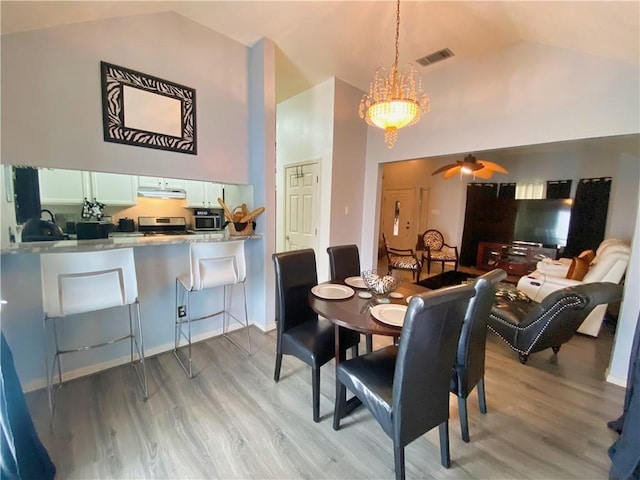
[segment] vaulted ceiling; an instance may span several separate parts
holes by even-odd
[[[390,66],[394,57],[395,4],[393,0],[367,1],[170,1],[166,2],[144,1],[135,2],[109,1],[3,1],[1,5],[1,27],[4,34],[114,17],[173,11],[248,46],[265,37],[274,41],[278,48],[277,65],[277,101],[282,100],[334,76],[363,90],[367,90],[374,70],[379,66]],[[500,2],[470,1],[403,1],[401,8],[400,64],[408,63],[445,47],[453,51],[454,57],[428,67],[421,67],[426,88],[430,70],[446,67],[461,58],[481,59],[517,42],[532,42],[586,53],[636,65],[640,65],[640,3],[635,1],[567,2],[558,1]]]

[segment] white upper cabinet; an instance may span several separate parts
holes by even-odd
[[[40,191],[40,200],[41,204],[64,205],[82,204],[85,198],[91,198],[90,184],[87,172],[71,170],[50,169],[46,168],[38,170],[38,175]]]
[[[105,173],[91,172],[90,175],[92,191],[92,199],[94,198],[108,206],[116,205],[125,206],[135,205],[137,202],[137,177],[129,175]]]
[[[139,176],[138,179],[138,183],[140,188],[144,188],[166,190],[186,190],[186,180],[165,178],[161,177]]]
[[[186,189],[187,207],[198,208],[220,208],[217,199],[219,198],[223,198],[223,185],[209,182],[188,180],[186,183]]]
[[[71,205],[82,204],[86,198],[91,201],[95,199],[108,206],[129,206],[137,204],[137,177],[128,175],[55,169],[40,169],[38,173],[41,204],[50,205]]]

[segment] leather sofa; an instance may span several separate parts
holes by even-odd
[[[554,261],[547,259],[538,262],[536,270],[528,275],[520,278],[516,287],[536,302],[540,302],[553,292],[568,287],[597,282],[606,282],[619,283],[624,275],[628,265],[630,256],[630,247],[619,239],[609,239],[602,242],[596,252],[596,255],[587,272],[581,280],[566,277],[571,267],[572,260],[564,259]],[[597,306],[585,320],[577,331],[597,338],[607,306],[605,303]]]
[[[519,356],[521,363],[525,364],[530,354],[549,348],[558,353],[560,346],[570,340],[584,320],[597,306],[619,300],[622,295],[622,285],[607,282],[596,282],[563,288],[548,295],[539,303],[529,299],[498,297],[487,322],[488,328],[504,340]]]

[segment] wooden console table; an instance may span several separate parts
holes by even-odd
[[[478,248],[476,264],[476,268],[483,270],[491,270],[495,268],[501,268],[506,271],[508,275],[515,276],[523,276],[528,274],[535,270],[537,262],[544,257],[556,259],[557,251],[555,248],[547,248],[520,244],[485,242],[480,242]]]

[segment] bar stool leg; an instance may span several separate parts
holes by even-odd
[[[243,290],[245,323],[244,323],[230,312],[227,302],[227,285],[224,286],[223,314],[223,336],[240,349],[247,355],[252,355],[251,346],[250,331],[249,331],[246,287],[244,282],[240,282],[234,285],[242,284]],[[244,347],[237,342],[230,336],[228,334],[228,317],[231,317],[243,326],[247,334],[247,348]],[[229,285],[230,288],[233,285]]]
[[[129,306],[129,312],[132,340],[131,338],[132,352],[132,364],[141,387],[143,391],[143,400],[147,402],[148,396],[148,392],[144,351],[144,344],[139,302],[136,298],[135,306],[136,304],[136,313],[137,317],[139,341],[134,337],[132,326],[131,304]],[[141,375],[133,361],[133,344],[134,340],[136,345],[136,349],[138,356],[138,360],[142,372]]]
[[[190,298],[190,292],[182,286],[180,282],[176,279],[176,309],[175,338],[174,355],[178,361],[178,362],[189,378],[193,378],[191,355],[191,321]],[[183,360],[180,356],[180,338],[184,336],[184,333],[182,327],[185,322],[185,320],[181,320],[179,313],[179,306],[186,306],[186,321],[188,330],[188,334],[186,338],[188,343],[187,347],[188,355],[188,368]],[[186,304],[181,302],[179,297],[179,292],[182,292],[186,297]]]
[[[51,374],[49,368],[48,353],[47,330],[47,317],[43,315],[43,335],[44,349],[45,371],[47,383],[47,388],[49,408],[50,432],[53,433],[53,399],[52,395]]]

